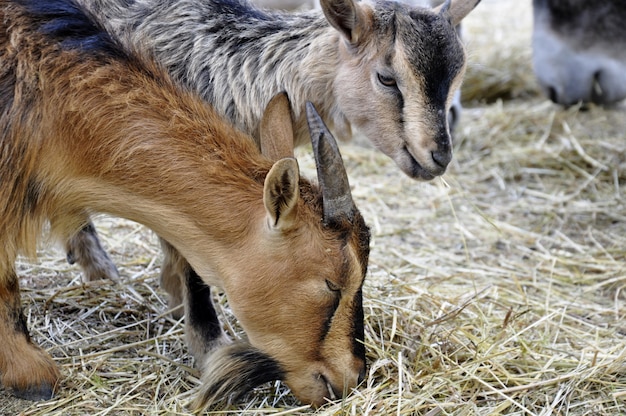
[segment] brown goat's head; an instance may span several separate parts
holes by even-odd
[[[220,274],[224,276],[224,288],[233,312],[246,332],[250,345],[239,343],[222,349],[207,358],[202,387],[195,406],[201,408],[220,400],[231,400],[258,384],[278,378],[283,379],[298,399],[316,406],[347,393],[363,379],[365,372],[364,322],[362,302],[362,289],[367,267],[369,251],[369,231],[352,200],[346,174],[336,143],[311,105],[307,102],[307,113],[317,165],[319,188],[299,178],[298,165],[294,158],[284,158],[277,161],[265,179],[264,195],[265,217],[251,233],[236,249],[241,254],[239,262],[220,265]],[[290,122],[280,129],[274,122],[272,132],[262,139],[277,143],[294,142]],[[283,157],[290,146],[269,149],[262,144],[265,154]],[[288,101],[281,101],[286,114],[290,114]]]
[[[454,93],[460,86],[465,69],[465,52],[454,28],[480,0],[452,0],[435,9],[413,8],[396,2],[379,0],[374,3],[358,3],[353,0],[321,0],[321,6],[330,24],[338,30],[343,41],[340,50],[340,68],[335,81],[339,105],[349,120],[373,142],[376,147],[393,159],[406,174],[417,179],[429,180],[444,173],[452,157],[451,140],[447,119]]]

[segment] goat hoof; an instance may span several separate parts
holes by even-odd
[[[48,400],[52,399],[54,395],[54,391],[53,386],[45,382],[38,385],[31,385],[26,388],[22,389],[12,388],[12,393],[17,397],[25,400],[34,401],[41,401]]]

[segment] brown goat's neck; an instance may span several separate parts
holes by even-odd
[[[50,47],[35,35],[22,38],[23,44],[0,57],[7,68],[13,67],[20,76],[13,78],[15,95],[8,112],[19,112],[8,125],[15,149],[26,148],[37,149],[24,157],[20,172],[15,172],[16,197],[29,202],[20,210],[36,224],[47,218],[57,218],[56,231],[67,235],[80,224],[72,223],[73,216],[67,214],[81,210],[106,213],[126,218],[146,225],[181,251],[194,267],[211,264],[211,255],[220,260],[252,233],[265,214],[262,200],[264,179],[272,164],[260,154],[252,140],[223,121],[199,98],[182,92],[169,83],[167,76],[130,58],[122,59],[99,55],[94,58],[87,54]],[[32,61],[32,49],[44,56],[43,61]],[[24,225],[12,224],[15,231]]]
[[[270,162],[261,157],[251,140],[220,119],[206,105],[195,98],[164,87],[159,83],[145,80],[141,73],[134,81],[132,72],[127,75],[125,86],[103,82],[109,78],[104,70],[101,78],[96,74],[84,80],[84,84],[68,100],[83,96],[73,121],[85,134],[75,138],[74,147],[84,149],[84,157],[66,162],[74,164],[79,182],[86,178],[90,186],[76,186],[84,195],[86,208],[128,218],[146,225],[177,248],[192,262],[195,249],[201,249],[204,254],[214,252],[224,255],[223,251],[232,248],[232,242],[244,240],[252,224],[265,214],[262,203],[263,179],[271,166]],[[99,97],[108,91],[110,95],[99,104]],[[87,107],[88,100],[95,100]],[[94,146],[82,141],[99,144]]]

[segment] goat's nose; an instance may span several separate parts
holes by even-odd
[[[439,149],[433,152],[432,153],[432,159],[437,165],[445,170],[445,169],[451,161],[452,157],[452,153],[446,145],[444,149]]]
[[[589,101],[589,95],[587,92],[583,92],[579,88],[567,90],[561,86],[554,84],[548,84],[544,86],[544,90],[549,99],[554,103],[567,107],[574,105],[580,102]]]

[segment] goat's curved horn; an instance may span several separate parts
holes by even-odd
[[[468,13],[472,11],[481,0],[447,0],[442,4],[434,8],[434,11],[445,18],[454,26],[458,25],[467,15]]]
[[[324,123],[311,102],[306,102],[307,120],[317,169],[318,179],[322,192],[323,200],[324,222],[328,223],[332,220],[344,216],[352,221],[354,215],[355,205],[352,198],[348,179],[340,152],[334,138]]]

